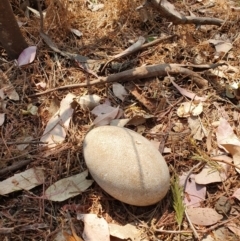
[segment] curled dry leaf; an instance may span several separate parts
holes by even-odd
[[[208,39],[208,42],[214,45],[216,50],[216,55],[222,52],[225,53],[226,53],[230,50],[232,49],[232,44],[229,42],[221,40],[210,39],[209,41]]]
[[[93,94],[94,95],[85,95],[78,98],[76,98],[77,103],[79,103],[79,105],[80,105],[82,109],[87,110],[85,109],[89,109],[91,110],[97,106],[98,106],[101,99],[102,98],[97,95]]]
[[[35,46],[31,46],[23,50],[21,54],[20,53],[19,57],[17,61],[19,67],[20,66],[26,65],[33,62],[35,58],[36,54],[37,47]]]
[[[20,28],[24,25],[26,25],[27,22],[23,23],[25,22],[17,21],[17,23]]]
[[[93,184],[93,180],[87,180],[86,178],[88,174],[87,170],[79,174],[71,176],[67,178],[64,178],[51,185],[45,192],[44,198],[53,201],[58,201],[60,202],[76,196],[80,194]]]
[[[200,121],[199,117],[194,116],[190,116],[188,119],[188,123],[191,130],[191,135],[192,135],[194,139],[201,141],[204,137],[208,135],[208,133],[206,129],[205,129],[203,125]]]
[[[234,165],[238,167],[239,167],[239,168],[235,168],[238,173],[240,173],[240,150],[240,146],[236,145],[228,144],[222,144],[222,145],[232,156]]]
[[[129,119],[128,125],[138,126],[145,123],[146,121],[147,120],[155,117],[153,116],[155,115],[153,115],[142,113],[134,115],[130,120]]]
[[[33,105],[34,104],[30,104],[27,106],[27,110],[22,110],[21,108],[21,113],[24,115],[29,115],[29,114],[33,115],[37,115],[38,111],[38,107]]]
[[[225,163],[219,163],[219,166],[220,170],[217,170],[217,168],[206,164],[200,173],[195,175],[195,179],[196,183],[201,184],[206,184],[218,182],[222,182],[226,180],[229,174],[228,172],[229,172],[230,165],[229,165]],[[221,155],[223,156],[217,156],[211,159],[216,161],[219,160],[219,161],[223,160],[230,163],[232,162],[232,159],[229,157],[225,155]]]
[[[0,183],[0,195],[4,195],[10,193],[20,190],[29,190],[35,187],[44,183],[45,179],[44,172],[42,169],[43,168],[32,168],[17,174],[1,182]]]
[[[77,217],[78,220],[82,220],[84,222],[84,226],[83,237],[84,241],[110,241],[110,237],[108,224],[105,220],[104,218],[100,218],[95,214],[78,214]]]
[[[70,31],[77,36],[80,37],[84,34],[83,33],[76,29],[71,28]]]
[[[42,142],[48,142],[48,146],[54,147],[58,144],[63,142],[65,139],[70,122],[73,112],[71,105],[72,102],[74,97],[76,96],[70,93],[61,101],[61,102],[59,111],[53,116],[51,118],[48,122],[48,123],[40,140]]]
[[[113,83],[112,86],[114,95],[120,99],[121,101],[125,101],[124,100],[128,93],[127,92],[123,86],[121,84],[117,83]]]
[[[223,216],[217,213],[214,209],[210,208],[187,208],[186,211],[192,223],[196,225],[207,226],[215,224],[223,218]]]
[[[92,11],[93,12],[97,11],[103,8],[104,8],[104,4],[99,4],[94,2],[88,1],[89,5],[88,4],[88,9]]]
[[[43,89],[46,89],[47,84],[45,82],[41,81],[42,82],[36,83],[36,87],[39,87]]]
[[[177,110],[177,115],[180,117],[182,117],[196,116],[200,115],[202,113],[203,109],[203,106],[201,101],[199,104],[196,104],[192,102],[183,102]]]
[[[38,18],[40,18],[40,14],[38,10],[37,12],[37,10],[32,8],[28,6],[27,5],[28,10],[29,10]],[[43,13],[43,17],[44,19],[46,15],[46,11],[41,12]]]

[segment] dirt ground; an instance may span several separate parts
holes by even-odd
[[[204,108],[200,116],[202,124],[210,131],[214,132],[213,123],[226,115],[236,135],[240,136],[238,100],[236,95],[233,99],[225,98],[226,86],[239,81],[240,52],[239,13],[240,1],[231,2],[222,0],[182,1],[171,1],[179,12],[186,16],[194,16],[223,19],[221,25],[174,24],[154,7],[147,7],[147,14],[136,10],[142,3],[138,1],[124,0],[120,1],[50,0],[43,1],[42,7],[46,14],[44,18],[44,31],[61,51],[84,56],[95,61],[94,66],[87,70],[75,61],[52,49],[39,33],[41,19],[31,12],[26,16],[24,6],[17,0],[11,0],[13,11],[18,21],[23,23],[21,30],[29,46],[37,46],[36,58],[31,64],[18,68],[13,61],[9,61],[5,52],[1,47],[0,66],[4,77],[10,81],[19,95],[19,101],[8,100],[6,110],[5,120],[0,130],[0,177],[2,181],[16,174],[33,167],[41,167],[47,175],[44,184],[28,191],[17,191],[0,197],[0,240],[54,240],[57,233],[63,230],[69,231],[72,223],[79,238],[68,237],[63,240],[81,240],[84,224],[76,219],[76,212],[97,214],[109,223],[124,225],[131,223],[136,225],[142,237],[135,240],[197,240],[185,216],[180,231],[189,231],[181,235],[176,219],[171,190],[160,203],[147,207],[137,207],[121,203],[107,194],[95,183],[84,192],[63,202],[54,202],[41,198],[45,189],[60,179],[85,171],[86,167],[82,153],[82,142],[95,117],[89,110],[83,110],[78,104],[74,108],[74,113],[65,141],[54,149],[46,150],[39,141],[49,119],[58,108],[61,100],[70,92],[78,96],[89,94],[98,94],[102,101],[109,99],[113,107],[120,106],[127,118],[132,118],[137,115],[144,117],[143,123],[125,126],[159,143],[159,148],[168,147],[172,151],[163,154],[169,167],[172,177],[187,172],[200,161],[191,157],[197,154],[201,156],[209,155],[209,137],[205,136],[200,140],[192,141],[191,131],[187,119],[179,117],[177,111],[181,103],[187,100],[164,75],[147,78],[130,78],[126,83],[122,78],[117,81],[127,88],[129,94],[123,102],[112,93],[112,83],[98,84],[80,88],[66,88],[38,95],[44,91],[63,86],[94,81],[96,77],[94,73],[103,78],[133,68],[156,64],[169,64],[198,65],[224,63],[237,69],[238,71],[226,72],[222,75],[210,75],[206,69],[189,68],[208,83],[204,86],[198,85],[193,76],[176,71],[174,81],[185,90],[191,91],[200,96],[209,96],[208,100],[204,102]],[[239,175],[231,169],[231,174],[227,180],[222,183],[212,183],[207,185],[207,196],[201,207],[214,207],[220,196],[232,197],[235,188],[240,188]],[[103,65],[113,56],[120,53],[137,41],[140,36],[146,37],[147,43],[157,39],[164,39],[157,43],[111,62],[102,70]],[[210,39],[218,39],[231,42],[232,47],[229,51],[217,53],[213,44],[209,43]],[[225,225],[220,223],[215,229],[200,226],[196,227],[200,240],[204,236]],[[39,108],[36,115],[25,115],[22,110],[27,110],[29,103]],[[23,151],[16,148],[28,135],[34,138]],[[88,7],[91,2],[104,3],[104,8],[92,12]],[[228,240],[239,240],[238,236],[228,230]],[[151,129],[160,124],[162,124],[156,135],[149,134]],[[210,146],[215,150],[218,146],[216,139],[212,137]],[[231,199],[232,204],[240,212],[238,199]],[[182,131],[174,131],[175,123],[181,123]],[[79,30],[83,36],[77,37],[70,29]],[[39,83],[46,83],[45,90],[38,86]],[[192,171],[196,174],[204,166]],[[37,9],[37,5],[31,2],[31,7]],[[133,84],[135,92],[128,85]],[[239,225],[240,221],[236,218],[235,223]],[[230,214],[225,220],[233,218]],[[111,240],[123,240],[112,237]]]

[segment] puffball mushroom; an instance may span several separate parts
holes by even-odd
[[[160,153],[149,140],[137,133],[129,129],[115,126],[101,126],[90,131],[86,136],[83,143],[83,151],[86,164],[93,178],[103,190],[116,199],[128,204],[139,206],[146,206],[154,204],[163,199],[169,189],[170,181],[169,169],[163,157]]]

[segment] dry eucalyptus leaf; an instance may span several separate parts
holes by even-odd
[[[23,150],[30,144],[28,143],[26,144],[21,144],[17,145],[17,149],[22,151]],[[33,138],[32,136],[27,136],[29,137],[25,137],[23,140],[23,142],[30,142],[34,139]]]
[[[76,95],[74,95],[70,93],[61,101],[60,108],[51,118],[48,122],[48,123],[40,140],[42,142],[48,142],[48,146],[54,147],[58,144],[62,143],[65,139],[70,122],[71,118],[72,118],[73,110],[71,106],[71,104]]]
[[[80,97],[76,99],[77,103],[81,106],[81,108],[85,110],[88,109],[92,110],[94,108],[99,105],[101,99],[102,98],[97,95],[93,94],[94,95],[85,95]]]
[[[113,119],[117,118],[118,114],[120,110],[119,109],[119,105],[118,107],[113,109],[114,110],[110,112],[105,114],[100,115],[95,119],[93,123],[94,123],[95,126],[101,126],[110,124],[110,123]]]
[[[170,80],[172,83],[182,95],[187,97],[191,99],[192,100],[206,101],[206,97],[200,97],[193,93],[183,88],[182,88],[174,82],[172,78],[170,78]]]
[[[104,8],[104,4],[100,4],[96,3],[93,2],[93,3],[90,1],[88,1],[89,5],[88,4],[88,9],[92,11],[93,12],[97,11],[103,8]]]
[[[110,241],[110,237],[108,224],[105,220],[104,218],[100,218],[95,214],[78,214],[77,217],[78,220],[82,220],[84,223],[84,228],[82,236],[83,236],[84,241]]]
[[[71,28],[70,31],[77,36],[80,37],[84,34],[83,33],[76,29]]]
[[[196,104],[192,102],[183,102],[177,110],[177,115],[180,117],[182,117],[196,116],[200,115],[202,113],[203,109],[203,106],[201,101],[199,104]]]
[[[221,220],[223,217],[223,216],[217,213],[214,209],[210,208],[187,208],[186,210],[189,217],[192,223],[196,225],[207,226],[213,225],[214,224]]]
[[[240,202],[240,188],[239,188],[235,190],[233,196],[234,197],[238,199]]]
[[[119,58],[129,54],[130,53],[137,51],[144,43],[145,42],[145,38],[141,36],[140,36],[136,42],[134,43],[129,47],[119,54],[118,54],[112,57],[115,58]]]
[[[228,42],[221,40],[210,39],[209,41],[208,39],[208,42],[214,45],[217,53],[222,53],[220,52],[227,53],[231,48],[232,50],[232,44],[229,42]]]
[[[145,123],[147,119],[155,118],[154,117],[153,115],[143,114],[138,114],[134,116],[129,120],[130,121],[126,124],[130,125],[137,126]]]
[[[52,201],[56,201],[60,202],[76,196],[80,194],[93,184],[93,180],[87,180],[86,178],[88,175],[88,170],[87,170],[83,172],[82,173],[65,178],[62,179],[56,182],[49,187],[48,187],[46,191],[45,190],[44,198]]]
[[[40,14],[39,11],[36,10],[28,6],[27,7],[28,11],[29,10],[34,14],[36,14],[34,15],[38,18],[40,18]],[[46,11],[41,12],[43,13],[43,17],[44,19],[46,15]]]
[[[202,239],[200,240],[203,241],[217,241],[212,237],[212,233],[210,234],[204,235]]]
[[[224,146],[222,145],[225,144],[230,144],[238,146],[240,146],[240,141],[234,132],[233,129],[226,119],[222,118],[221,117],[219,124],[219,125],[216,132],[217,142],[220,147]]]
[[[199,119],[199,117],[194,116],[190,116],[188,119],[188,123],[191,130],[191,135],[192,135],[194,139],[201,141],[206,135],[207,137],[208,132],[207,131],[202,124]]]
[[[4,100],[5,99],[4,88],[0,89],[0,100]]]
[[[230,165],[229,165],[225,163],[219,163],[219,168],[221,168],[221,170],[217,170],[216,167],[210,166],[206,164],[200,173],[196,174],[195,179],[196,183],[201,184],[206,184],[218,182],[222,182],[226,180],[229,175],[229,173]],[[212,160],[219,160],[219,161],[223,160],[230,163],[232,162],[232,159],[229,157],[225,155],[221,155],[223,156],[217,156],[212,158]]]
[[[17,62],[19,67],[25,65],[26,65],[33,62],[35,58],[36,54],[37,48],[36,46],[31,46],[29,47],[28,47],[22,51],[18,58]]]
[[[110,124],[111,126],[115,126],[124,127],[129,121],[129,119],[115,119],[111,121]]]
[[[7,97],[12,100],[18,101],[20,99],[18,94],[11,83],[9,84],[4,87],[4,91]]]
[[[228,144],[221,144],[232,156],[234,165],[236,165],[238,168],[235,168],[238,173],[240,173],[240,153],[240,146],[236,145]]]
[[[206,192],[206,186],[197,184],[195,181],[195,176],[193,173],[191,176],[190,174],[191,181],[187,180],[185,189],[184,198],[184,203],[186,206],[187,207],[198,207],[200,206],[200,202],[205,200]],[[184,186],[186,180],[187,174],[188,173],[184,173],[179,177],[180,185],[183,186]]]
[[[1,182],[0,183],[0,195],[4,195],[10,193],[20,190],[29,190],[37,186],[42,184],[45,180],[44,171],[40,168],[32,168],[17,174]]]
[[[112,86],[114,95],[120,99],[122,101],[124,101],[125,98],[128,94],[124,87],[120,84],[118,83],[113,83]]]
[[[236,223],[235,224],[232,220],[232,222],[230,222],[226,224],[227,228],[233,232],[235,234],[240,237],[240,225]]]
[[[110,235],[121,239],[127,240],[128,239],[132,239],[130,240],[135,241],[140,240],[141,233],[139,229],[135,228],[137,227],[131,224],[128,224],[124,226],[121,226],[117,224],[109,224]]]
[[[29,104],[27,107],[27,113],[31,114],[32,115],[37,115],[38,111],[38,107],[32,104]]]
[[[43,89],[46,89],[47,85],[46,82],[40,81],[42,82],[36,83],[36,87],[39,87]]]
[[[110,103],[105,103],[103,104],[98,105],[90,112],[93,114],[97,116],[104,114],[110,113],[111,112],[117,108],[111,106]]]
[[[176,10],[175,6],[166,0],[156,0],[154,1],[159,2],[160,5],[161,3],[161,7],[165,9],[163,10],[167,11],[165,12],[171,15],[173,15],[178,18],[181,19],[182,17],[181,13]]]
[[[5,120],[5,113],[0,113],[0,126],[2,126]]]

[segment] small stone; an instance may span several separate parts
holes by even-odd
[[[121,201],[132,205],[141,206],[146,206],[154,204],[163,199],[169,189],[170,181],[169,169],[163,157],[157,149],[152,144],[148,139],[129,129],[113,126],[101,126],[90,131],[86,136],[83,145],[83,151],[86,164],[93,178],[99,185],[102,189],[115,198]]]

